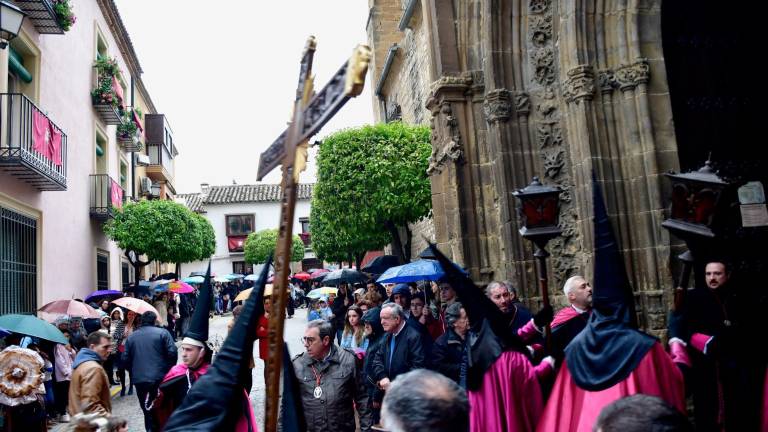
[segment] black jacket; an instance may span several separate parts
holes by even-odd
[[[165,329],[154,326],[142,326],[131,334],[126,341],[123,356],[125,367],[130,373],[132,384],[159,383],[174,364],[175,366],[178,356],[178,350],[170,333]]]
[[[407,324],[402,329],[395,339],[395,348],[390,365],[390,348],[393,335],[389,333],[385,336],[381,347],[375,354],[372,367],[376,382],[386,377],[393,381],[400,374],[416,369],[425,367],[425,359],[422,338],[418,330]]]
[[[453,329],[448,329],[447,332],[440,336],[434,343],[432,354],[432,363],[435,370],[452,379],[457,383],[461,383],[461,365],[466,352],[466,344]]]

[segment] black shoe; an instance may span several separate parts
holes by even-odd
[[[130,387],[127,394],[129,395],[133,395],[133,387]]]
[[[126,387],[122,386],[120,392],[120,397],[124,397],[125,395],[125,388]]]

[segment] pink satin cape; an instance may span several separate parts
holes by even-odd
[[[502,353],[485,374],[481,387],[477,390],[468,392],[470,408],[470,432],[521,432],[533,430],[539,419],[543,408],[541,389],[533,366],[527,358],[519,352],[510,351]]]
[[[635,370],[624,380],[607,389],[594,392],[583,390],[576,385],[572,378],[565,362],[561,368],[539,424],[536,430],[540,432],[567,432],[591,432],[599,414],[603,407],[623,397],[635,394],[645,394],[660,397],[685,414],[685,394],[683,376],[660,343],[656,343],[640,362]]]

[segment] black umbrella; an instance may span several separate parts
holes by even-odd
[[[322,281],[325,286],[337,286],[341,283],[353,284],[356,283],[364,283],[368,281],[370,277],[358,271],[350,269],[339,269],[326,274],[326,276]]]
[[[389,268],[397,266],[401,264],[399,257],[392,255],[383,255],[375,258],[360,270],[366,273],[378,275],[382,274]]]

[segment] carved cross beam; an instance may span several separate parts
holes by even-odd
[[[265,429],[269,432],[277,432],[281,372],[284,340],[283,336],[291,251],[293,226],[298,178],[306,163],[308,140],[322,128],[349,99],[361,94],[370,58],[370,49],[363,45],[358,45],[349,61],[342,66],[320,92],[313,95],[313,81],[311,69],[315,43],[314,37],[309,38],[302,61],[299,82],[294,103],[292,120],[289,126],[260,157],[257,179],[261,179],[278,165],[282,165],[283,171],[281,187],[281,215],[274,261],[275,269],[268,333],[269,349],[267,361],[267,388]]]

